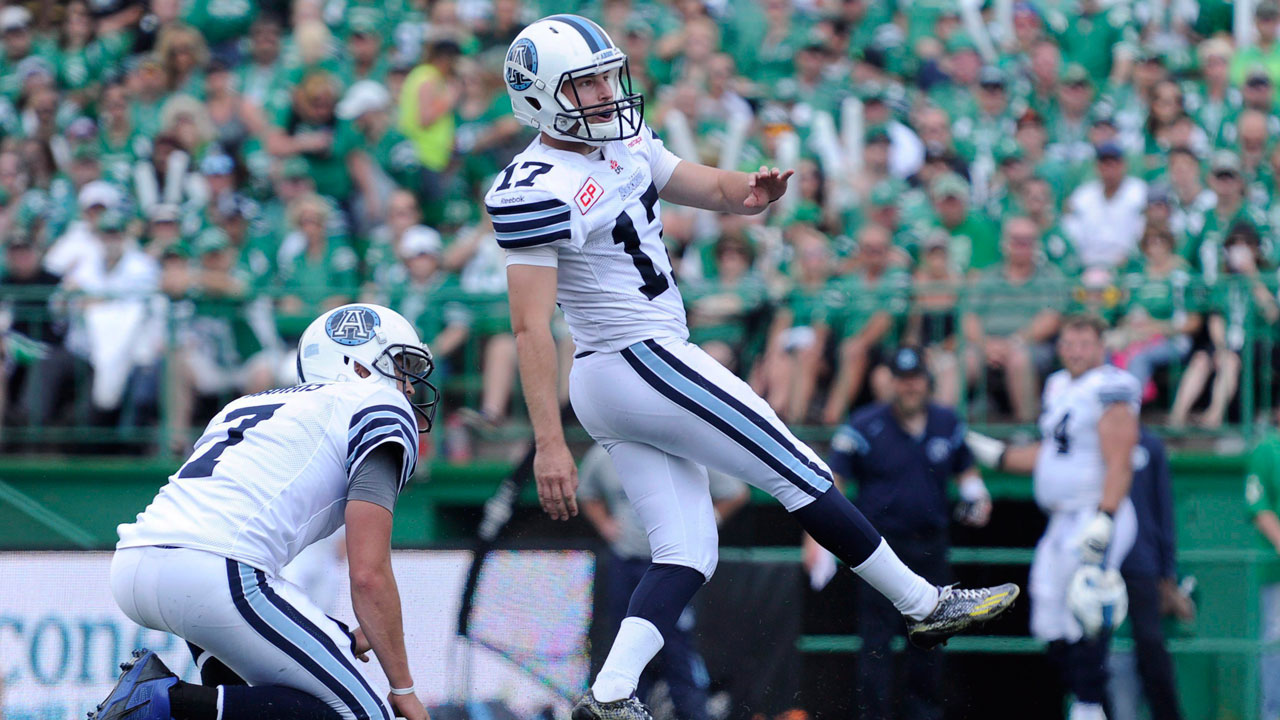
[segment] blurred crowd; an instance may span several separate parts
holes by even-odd
[[[938,399],[1022,423],[1037,417],[1041,379],[1054,368],[1053,342],[1064,313],[1088,309],[1109,321],[1112,357],[1146,383],[1152,422],[1219,428],[1272,405],[1280,202],[1279,7],[1274,2],[1041,0],[970,5],[943,0],[586,0],[212,0],[73,0],[61,3],[9,2],[0,7],[0,342],[4,372],[0,401],[4,427],[165,425],[171,449],[180,450],[217,400],[293,381],[292,345],[308,321],[325,308],[355,300],[387,304],[418,323],[450,398],[446,427],[493,428],[518,413],[514,344],[505,312],[503,260],[479,201],[492,179],[534,135],[512,118],[502,76],[506,48],[525,23],[552,12],[576,11],[597,20],[628,55],[631,77],[646,95],[646,120],[680,157],[726,168],[796,167],[790,192],[765,215],[741,218],[667,206],[662,219],[695,340],[748,380],[790,423],[835,425],[854,407],[887,393],[886,351],[904,343],[924,347]]]

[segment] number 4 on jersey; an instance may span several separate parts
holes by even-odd
[[[1069,422],[1070,412],[1066,412],[1055,426],[1053,432],[1053,437],[1058,455],[1070,454],[1070,438],[1066,428]]]

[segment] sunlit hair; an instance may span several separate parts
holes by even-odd
[[[179,43],[190,43],[196,68],[203,68],[209,63],[210,53],[202,35],[194,28],[188,25],[180,23],[175,23],[164,28],[159,34],[156,43],[155,55],[160,59],[161,66],[165,71],[170,89],[176,89],[176,83],[181,79],[175,76],[175,67],[170,60],[170,55]]]
[[[1107,326],[1105,322],[1099,316],[1086,313],[1078,313],[1067,316],[1062,323],[1062,331],[1073,330],[1089,330],[1093,332],[1098,339],[1102,338]]]
[[[179,94],[168,99],[161,108],[160,123],[163,133],[172,134],[180,116],[186,115],[191,118],[197,129],[201,145],[205,144],[213,140],[216,135],[216,130],[205,105],[194,97],[184,94]]]
[[[312,212],[319,214],[322,218],[322,225],[327,226],[332,212],[330,206],[316,193],[307,193],[297,198],[290,203],[287,209],[287,216],[290,227],[299,228],[299,220],[305,213]]]

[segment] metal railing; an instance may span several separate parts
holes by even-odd
[[[270,294],[237,301],[167,297],[162,294],[102,297],[28,286],[0,286],[0,321],[5,379],[0,445],[8,452],[106,453],[160,454],[177,450],[194,429],[173,423],[175,360],[185,353],[198,355],[196,365],[219,376],[216,383],[203,378],[193,418],[198,422],[241,392],[244,366],[252,360],[273,363],[275,384],[287,384],[296,334],[322,307],[283,314]],[[1029,425],[1011,414],[1002,369],[988,357],[994,343],[1014,343],[1038,369],[1032,394],[1037,401],[1044,375],[1056,366],[1051,336],[1028,337],[1025,326],[1040,310],[1094,312],[1120,327],[1114,337],[1136,338],[1134,293],[1142,292],[1150,305],[1162,302],[1139,278],[1122,278],[1109,287],[1088,289],[1071,280],[1036,281],[1019,288],[987,281],[898,287],[891,291],[829,292],[830,316],[846,315],[845,332],[856,333],[858,323],[878,311],[891,314],[894,328],[881,343],[885,350],[905,340],[924,345],[936,372],[956,372],[957,405],[974,425],[1007,433]],[[1189,276],[1163,301],[1173,313],[1161,327],[1201,317],[1199,331],[1151,336],[1169,340],[1177,349],[1153,376],[1154,392],[1143,407],[1146,419],[1169,435],[1251,437],[1257,425],[1271,417],[1275,398],[1276,324],[1274,279],[1221,278],[1211,286]],[[421,324],[438,328],[442,320],[431,309],[458,302],[470,310],[472,332],[451,361],[444,388],[449,407],[478,405],[483,339],[509,328],[505,295],[434,291]],[[1197,352],[1198,362],[1227,373],[1232,355],[1238,365],[1239,380],[1220,428],[1170,427],[1167,422],[1177,390]],[[788,302],[781,292],[752,317],[742,343],[755,349],[764,346],[768,312]],[[1129,351],[1143,339],[1128,342],[1113,341],[1111,350]],[[800,435],[823,436],[820,428],[799,428]],[[1215,387],[1207,381],[1201,394],[1208,399]],[[519,391],[511,400],[519,408]]]

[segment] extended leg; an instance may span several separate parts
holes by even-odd
[[[1076,699],[1071,714],[1072,720],[1091,720],[1105,718],[1106,689],[1108,677],[1108,671],[1106,666],[1110,640],[1110,631],[1105,631],[1098,636],[1069,643],[1066,645],[1067,686]]]
[[[596,438],[613,436],[636,440],[725,473],[768,491],[794,514],[809,533],[849,565],[913,621],[923,620],[941,607],[939,590],[906,567],[856,508],[833,487],[830,470],[820,458],[789,431],[766,402],[753,393],[747,385],[692,344],[676,342],[643,341],[618,353],[633,373],[630,382],[623,382],[613,365],[582,365],[575,381],[574,404],[582,421]],[[931,627],[912,631],[915,640],[919,632],[938,632],[931,638],[933,645],[969,625],[997,616],[1018,596],[1016,585],[984,595],[947,592],[947,608]],[[968,603],[973,614],[958,609]]]
[[[1170,425],[1175,428],[1184,426],[1191,409],[1201,394],[1212,370],[1212,363],[1207,353],[1203,351],[1197,351],[1191,357],[1183,373],[1176,392],[1169,420]]]

